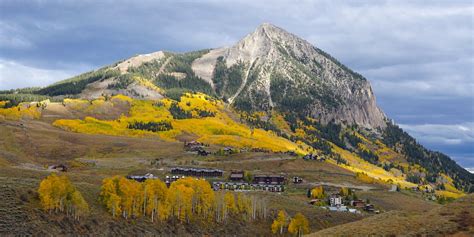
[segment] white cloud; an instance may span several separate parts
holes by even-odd
[[[474,174],[474,168],[467,168],[465,169],[469,171],[469,172]]]
[[[444,125],[446,124],[431,124],[413,125],[401,124],[400,127],[418,139],[423,142],[435,144],[450,145],[459,145],[474,142],[474,125],[473,121],[468,123]]]
[[[31,66],[25,65],[18,62],[7,60],[0,59],[0,90],[4,90],[8,89],[38,86],[44,86],[55,82],[60,80],[65,79],[78,74],[83,71],[86,67],[84,65],[80,66],[74,70],[62,70],[44,69],[38,68]]]

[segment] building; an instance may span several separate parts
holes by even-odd
[[[218,169],[197,168],[177,167],[176,167],[171,169],[171,174],[174,175],[180,175],[198,177],[222,177],[223,175],[223,171]]]
[[[283,185],[285,180],[284,176],[278,175],[255,175],[253,178],[253,183],[256,184],[266,184],[279,185]]]
[[[352,206],[360,208],[364,208],[365,206],[365,202],[362,200],[354,200],[352,201],[351,202],[351,206]]]
[[[67,166],[63,164],[58,164],[60,165],[54,165],[47,167],[51,170],[55,170],[63,172],[67,172],[68,171],[68,167]]]
[[[244,179],[244,171],[232,171],[229,177],[229,180],[234,181],[232,182],[237,182],[245,180]]]
[[[303,182],[303,179],[300,177],[296,176],[292,178],[294,184],[298,184]]]
[[[340,206],[342,205],[342,197],[340,195],[336,194],[332,194],[329,199],[330,203],[330,205],[331,207]]]
[[[311,153],[308,154],[304,156],[303,157],[304,160],[313,160],[320,161],[324,161],[327,159],[323,156],[321,156],[315,155]]]
[[[245,182],[222,182],[218,181],[212,183],[212,186],[215,191],[221,190],[242,191],[258,191],[277,192],[284,192],[284,187],[283,185],[261,184],[252,184]]]
[[[150,173],[148,173],[144,175],[132,175],[126,176],[127,179],[136,180],[134,181],[142,182],[146,181],[148,179],[157,179],[159,178]]]
[[[168,188],[171,184],[172,183],[182,178],[185,178],[185,176],[180,176],[174,175],[176,176],[166,176],[165,179],[165,183],[167,186]]]
[[[364,208],[365,211],[370,212],[375,212],[375,209],[373,204],[366,204]]]

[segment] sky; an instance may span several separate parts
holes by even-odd
[[[385,113],[422,144],[431,149],[440,151],[449,155],[465,168],[474,168],[474,1],[362,1],[256,1],[154,1],[140,0],[94,1],[0,0],[0,90],[33,86],[41,86],[139,54],[163,50],[181,52],[232,45],[264,22],[269,22],[301,37],[330,54],[349,67],[366,77],[371,83],[379,105]]]

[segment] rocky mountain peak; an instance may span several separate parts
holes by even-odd
[[[268,23],[263,23],[254,31],[246,36],[231,47],[214,49],[193,62],[193,69],[197,75],[207,81],[215,88],[215,84],[226,85],[240,84],[240,86],[232,88],[216,88],[220,91],[224,90],[223,96],[227,97],[229,102],[237,106],[241,104],[249,104],[253,109],[262,110],[268,110],[274,108],[285,110],[297,109],[324,122],[333,120],[350,124],[357,124],[365,127],[374,128],[386,126],[385,116],[375,103],[375,97],[368,81],[361,76],[340,63],[328,54],[315,47],[305,40],[278,27]],[[224,61],[228,69],[240,64],[242,70],[240,78],[215,78],[214,72],[219,58]]]

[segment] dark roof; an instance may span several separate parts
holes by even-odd
[[[216,169],[200,168],[196,168],[180,167],[175,167],[170,170],[177,170],[188,171],[205,172],[223,172],[222,170]]]

